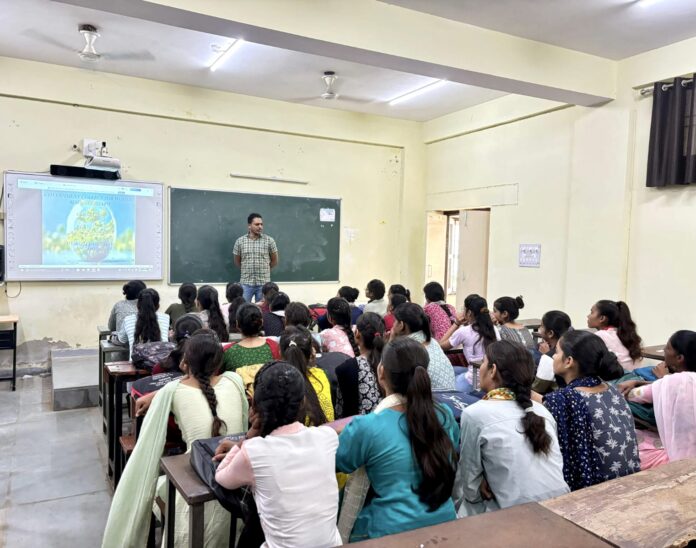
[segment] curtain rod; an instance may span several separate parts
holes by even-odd
[[[653,94],[654,89],[654,83],[649,84],[636,86],[632,89],[638,90],[641,96],[645,96]],[[684,87],[693,82],[694,78],[693,75],[684,75],[689,77],[681,81],[681,85]],[[674,82],[666,82],[662,84],[662,90],[665,91],[670,88],[674,86]]]

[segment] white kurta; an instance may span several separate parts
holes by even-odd
[[[533,402],[534,412],[546,420],[546,430],[552,438],[551,448],[547,455],[534,452],[524,433],[521,421],[524,412],[515,401],[483,400],[464,409],[461,418],[461,454],[453,494],[459,518],[529,502],[545,500],[570,491],[563,477],[563,461],[557,438],[555,420],[543,405]],[[485,476],[496,499],[484,502],[480,494],[480,485]]]

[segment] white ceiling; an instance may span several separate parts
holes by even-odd
[[[227,38],[45,0],[0,0],[0,55],[203,87],[280,100],[365,113],[422,121],[460,110],[502,96],[502,92],[450,82],[432,92],[395,106],[388,105],[389,100],[435,81],[428,77],[246,42],[220,69],[213,73],[207,68],[217,55],[213,50],[214,45],[224,47],[231,41]],[[96,41],[97,52],[116,56],[93,63],[81,61],[77,53],[85,44],[77,29],[84,22],[99,27],[101,36]],[[317,97],[325,90],[321,75],[326,70],[333,70],[339,75],[334,89],[340,94],[338,100],[328,101]]]
[[[618,60],[696,36],[696,0],[379,0],[384,2],[489,29],[604,57]]]

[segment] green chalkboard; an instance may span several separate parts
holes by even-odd
[[[223,283],[240,280],[240,272],[233,262],[232,249],[237,238],[247,233],[247,215],[252,212],[260,213],[264,220],[264,232],[276,240],[280,260],[278,266],[272,270],[272,280],[278,282],[339,281],[340,215],[340,199],[295,197],[177,188],[170,188],[170,214],[169,279],[171,283]],[[320,215],[321,209],[334,211],[334,220],[324,222]],[[325,211],[323,219],[331,219],[331,211]]]

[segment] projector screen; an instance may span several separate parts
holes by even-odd
[[[5,172],[4,182],[5,236],[5,273],[7,281],[72,280],[118,280],[137,279],[150,280],[162,278],[163,184],[119,180],[115,181],[51,176],[44,174]]]

